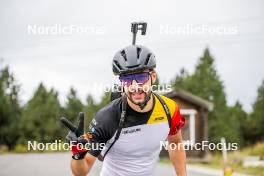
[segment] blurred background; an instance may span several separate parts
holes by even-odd
[[[124,47],[131,44],[132,36],[130,29],[130,23],[134,21],[148,21],[147,36],[138,36],[137,43],[144,45],[151,49],[156,55],[159,80],[157,84],[164,85],[172,85],[174,91],[182,90],[191,95],[213,104],[214,108],[208,112],[208,121],[203,128],[207,128],[208,141],[218,143],[221,137],[225,137],[226,141],[238,143],[238,151],[229,153],[229,162],[236,171],[256,175],[264,175],[264,65],[264,2],[260,0],[248,1],[212,1],[208,0],[194,1],[141,1],[137,0],[131,1],[124,0],[106,1],[60,1],[23,1],[13,0],[0,2],[0,154],[0,163],[7,164],[9,153],[20,153],[27,153],[27,141],[52,142],[57,139],[63,140],[67,130],[60,125],[58,119],[63,115],[76,122],[78,112],[84,111],[86,116],[86,127],[98,110],[109,102],[109,93],[104,93],[104,88],[109,87],[119,81],[112,73],[111,62],[115,52]],[[207,161],[190,162],[200,167],[220,169],[224,166],[221,152],[212,150]],[[2,171],[10,175],[10,170]],[[161,163],[167,163],[165,158]]]

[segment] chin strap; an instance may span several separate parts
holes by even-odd
[[[127,96],[130,101],[134,104],[140,107],[141,110],[143,110],[146,106],[148,102],[150,99],[152,92],[152,90],[150,93],[146,95],[146,98],[143,103],[138,103],[134,102],[132,98],[128,96]]]
[[[129,96],[126,97],[134,104],[140,107],[141,110],[143,110],[147,104],[150,99],[151,93],[153,92],[150,92],[147,96],[143,103],[138,103],[134,102],[132,98]]]
[[[150,92],[149,95],[148,94],[144,102],[139,104],[137,104],[140,108],[142,111],[146,106],[147,104],[150,99],[151,93],[153,92]]]
[[[146,106],[148,102],[150,99],[151,93],[152,95],[152,89],[149,94],[146,95],[146,98],[144,102],[142,103],[136,103],[129,97],[131,96],[127,96],[130,100],[130,101],[139,106],[142,111]],[[153,81],[151,77],[151,86],[153,82]]]
[[[142,111],[144,109],[150,99],[152,93],[152,89],[149,94],[147,96],[144,102],[139,104],[137,104],[140,108]],[[152,80],[152,76],[151,78],[151,86],[153,82]]]

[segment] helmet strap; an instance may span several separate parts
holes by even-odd
[[[150,100],[151,93],[150,91],[149,96],[148,94],[144,102],[139,105],[140,109],[143,110],[146,106],[149,100]]]

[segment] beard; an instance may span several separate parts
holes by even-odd
[[[134,92],[129,92],[128,95],[127,95],[131,102],[141,107],[146,105],[146,104],[150,98],[151,92],[152,91],[145,92],[142,90],[138,90]]]

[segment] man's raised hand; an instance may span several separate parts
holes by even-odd
[[[71,145],[74,144],[71,148],[73,155],[72,159],[78,160],[83,159],[88,150],[84,149],[80,149],[79,146],[80,143],[85,144],[89,141],[83,137],[84,133],[84,114],[85,113],[81,112],[79,114],[79,120],[78,125],[77,127],[65,117],[62,117],[60,120],[64,126],[70,130],[66,137],[66,139]]]

